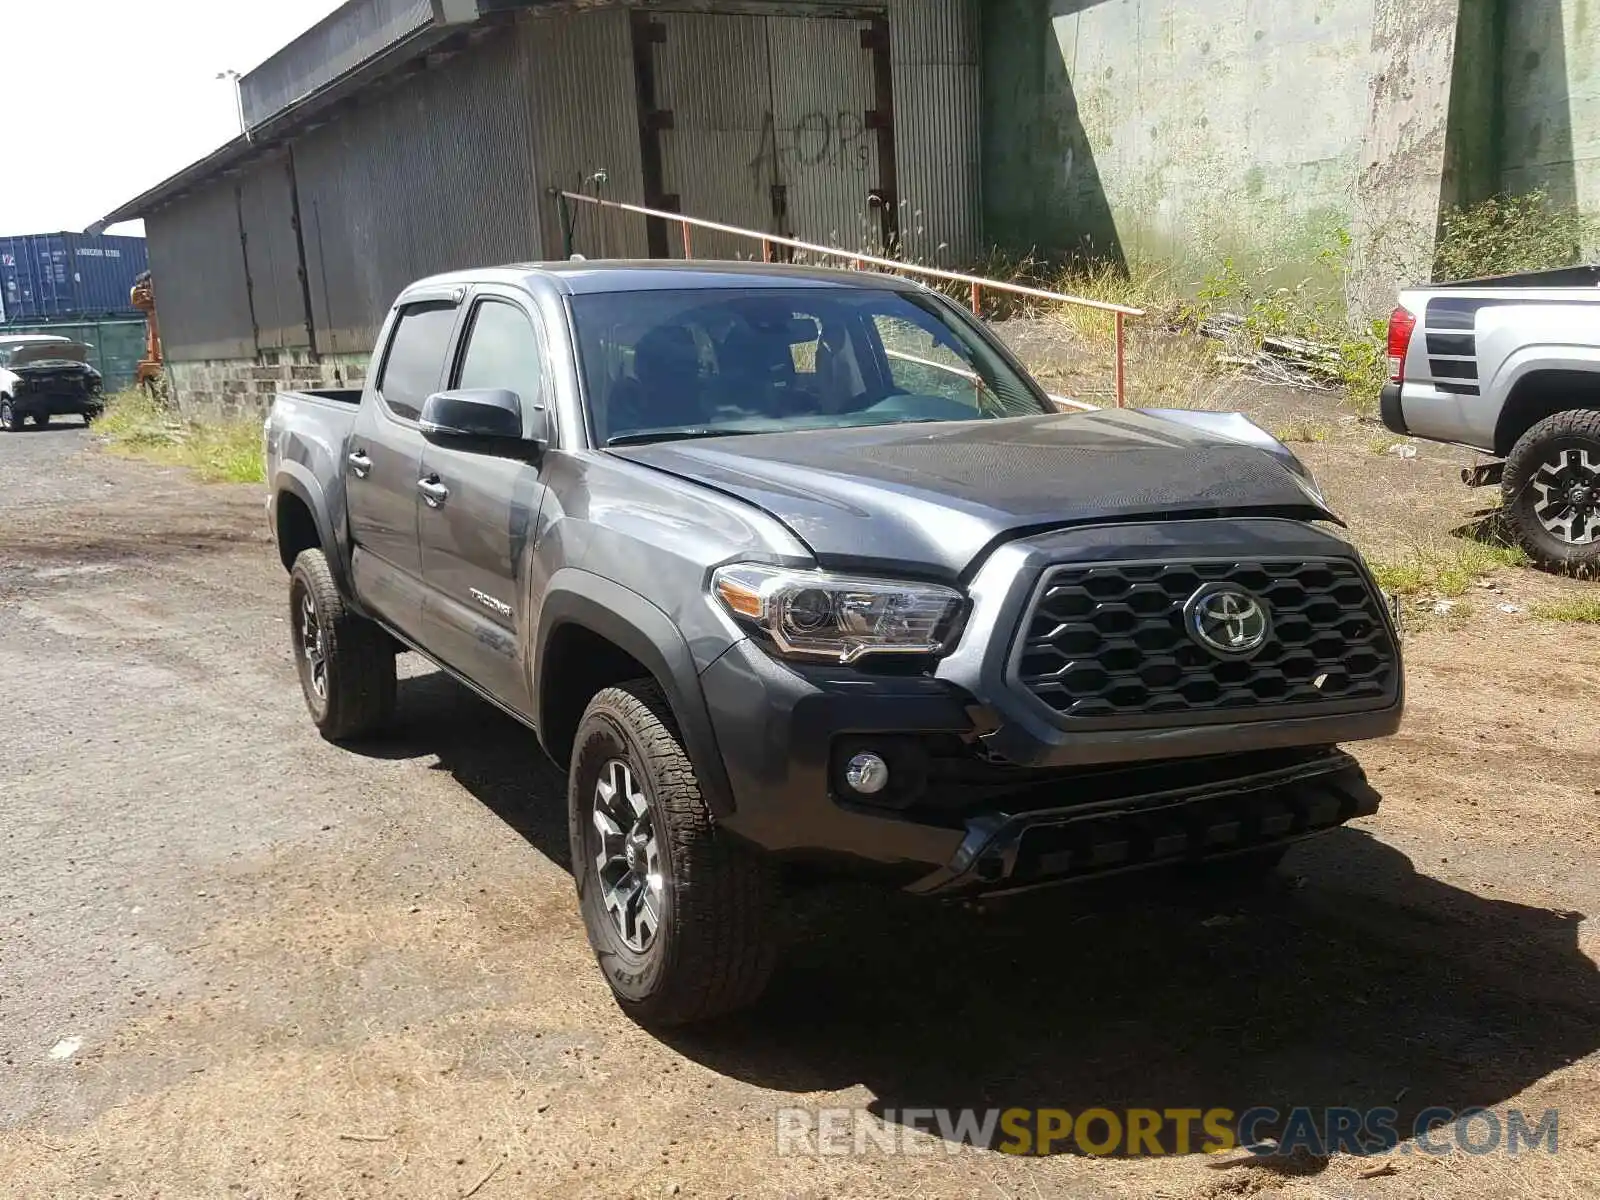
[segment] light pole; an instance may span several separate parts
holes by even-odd
[[[250,134],[246,124],[242,97],[241,74],[235,70],[229,69],[217,73],[215,77],[218,81],[229,80],[233,88],[240,132],[249,141]]]

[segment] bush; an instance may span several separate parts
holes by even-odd
[[[1543,190],[1519,196],[1497,196],[1468,207],[1452,207],[1443,214],[1434,262],[1434,279],[1441,282],[1488,277],[1526,271],[1554,269],[1580,263],[1586,249],[1600,242],[1600,221],[1569,207],[1554,205]]]
[[[94,429],[115,451],[151,461],[188,468],[207,482],[261,483],[266,479],[260,422],[244,418],[204,421],[184,420],[158,400],[140,389],[132,388],[112,395]]]

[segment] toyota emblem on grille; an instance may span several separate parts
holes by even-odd
[[[1230,584],[1211,584],[1198,590],[1185,604],[1184,610],[1187,627],[1192,637],[1202,646],[1218,655],[1232,657],[1246,656],[1260,649],[1269,637],[1271,625],[1265,602]]]

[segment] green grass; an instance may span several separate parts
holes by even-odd
[[[1380,435],[1370,439],[1367,446],[1371,452],[1378,455],[1388,454],[1396,448],[1408,444],[1406,439]]]
[[[265,480],[261,425],[257,420],[237,418],[208,421],[185,420],[141,390],[129,389],[111,396],[95,430],[114,452],[148,461],[187,468],[205,482],[260,483]]]
[[[1477,581],[1500,570],[1525,565],[1529,559],[1521,548],[1454,539],[1447,543],[1415,544],[1401,557],[1385,559],[1380,552],[1372,556],[1372,569],[1381,587],[1392,594],[1407,598],[1435,597],[1448,598],[1462,596]]]
[[[1600,595],[1569,598],[1535,605],[1532,610],[1534,615],[1543,619],[1567,623],[1600,624]]]
[[[1301,421],[1286,426],[1275,428],[1271,431],[1274,437],[1285,444],[1296,443],[1321,443],[1327,441],[1332,432],[1329,426]]]

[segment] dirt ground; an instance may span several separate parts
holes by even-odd
[[[0,1195],[8,1197],[1087,1197],[1600,1197],[1600,707],[1600,630],[1537,620],[1529,604],[1583,586],[1507,571],[1450,622],[1428,622],[1408,639],[1409,713],[1400,737],[1358,751],[1386,802],[1378,817],[1294,850],[1279,883],[1259,896],[1227,899],[1153,888],[1058,892],[979,911],[848,890],[796,898],[785,965],[757,1011],[709,1029],[654,1037],[622,1019],[592,964],[572,897],[560,781],[525,731],[438,676],[408,664],[395,736],[358,754],[322,743],[304,714],[287,648],[285,579],[265,535],[259,487],[202,486],[173,471],[110,458],[76,428],[0,437],[0,862]],[[784,1107],[859,1106],[896,1123],[912,1107],[1394,1106],[1402,1128],[1427,1107],[1560,1110],[1558,1154],[1355,1157],[1238,1166],[1196,1154],[1155,1159],[1019,1158],[919,1138],[908,1155],[778,1156],[774,1113]],[[1373,428],[1345,420],[1326,397],[1239,388],[1264,423],[1327,426],[1324,440],[1298,445],[1367,547],[1448,539],[1483,499],[1457,483],[1460,454],[1424,444],[1410,461],[1373,451]]]

